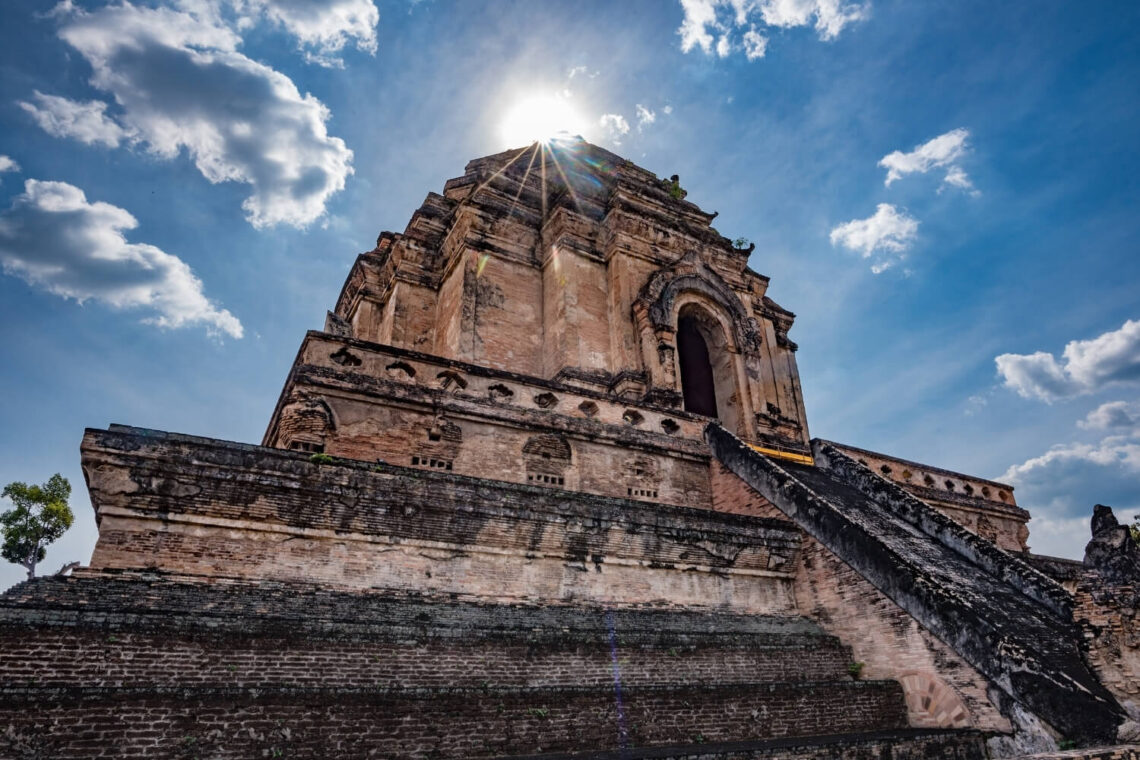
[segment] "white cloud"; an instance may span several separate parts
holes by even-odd
[[[1077,422],[1078,427],[1089,430],[1128,430],[1140,433],[1140,403],[1123,401],[1106,402],[1087,414],[1085,419]]]
[[[1071,341],[1065,346],[1061,362],[1051,354],[1039,351],[1028,355],[1004,354],[995,358],[998,372],[1003,377],[1005,385],[1026,398],[1037,398],[1046,402],[1095,392],[1112,385],[1140,383],[1140,321],[1128,320],[1118,330],[1107,332],[1093,339]]]
[[[945,167],[947,171],[943,184],[970,191],[974,190],[973,185],[964,171],[955,162],[968,151],[969,130],[960,127],[938,136],[906,153],[897,150],[880,159],[879,165],[889,170],[884,183],[888,187],[895,181],[909,174],[916,173],[925,173],[933,169]]]
[[[577,77],[586,77],[590,79],[594,79],[600,75],[600,70],[595,70],[591,72],[585,64],[570,68],[567,73],[567,80],[571,81]]]
[[[1030,539],[1035,551],[1079,558],[1089,537],[1089,522],[1094,504],[1101,503],[1113,506],[1119,518],[1130,514],[1140,506],[1140,493],[1136,486],[1140,470],[1140,442],[1121,436],[1111,436],[1095,444],[1073,443],[1054,446],[1045,453],[1009,468],[1000,479],[1015,486],[1018,504],[1034,513]]]
[[[374,55],[377,49],[376,27],[379,20],[379,12],[372,0],[248,0],[232,0],[239,11],[260,14],[295,37],[306,52],[307,60],[327,66],[344,67],[339,55],[348,43],[354,41],[358,49]]]
[[[0,155],[0,173],[15,172],[20,172],[20,165],[13,159],[6,155]]]
[[[723,33],[718,40],[715,49],[718,57],[725,58],[732,52],[732,44],[730,39],[728,33]]]
[[[768,25],[782,28],[805,26],[811,24],[814,18],[814,26],[821,39],[826,40],[834,39],[846,25],[868,18],[870,10],[870,3],[845,3],[840,0],[761,0],[758,4],[763,21]],[[739,3],[744,6],[750,3]]]
[[[620,114],[603,114],[599,120],[599,124],[613,142],[614,145],[621,145],[621,138],[630,132],[630,126],[626,119]]]
[[[893,205],[884,203],[878,205],[875,214],[869,218],[852,220],[835,227],[830,234],[831,244],[841,245],[851,250],[860,252],[862,257],[866,259],[878,254],[871,270],[877,275],[902,260],[916,238],[919,222]]]
[[[713,35],[708,31],[709,27],[717,28],[717,17],[716,6],[719,0],[680,0],[684,15],[682,24],[678,31],[681,38],[681,50],[686,53],[691,51],[694,47],[700,47],[706,54],[711,53],[714,40]]]
[[[654,123],[656,119],[656,113],[641,104],[636,104],[637,125],[639,132],[643,127]]]
[[[834,40],[845,27],[869,17],[870,3],[854,3],[841,0],[680,0],[684,18],[678,32],[681,38],[681,50],[686,53],[698,47],[705,53],[725,57],[736,49],[742,49],[750,61],[762,57],[766,49],[767,40],[756,27],[788,28],[813,26],[821,40]],[[740,47],[734,43],[733,37],[740,30],[744,30]]]
[[[662,110],[666,115],[670,115],[673,111],[673,107],[670,105],[666,105]]]
[[[964,407],[964,412],[965,416],[973,416],[981,412],[989,404],[989,393],[978,393],[967,398]]]
[[[973,185],[972,182],[961,167],[955,165],[948,167],[947,172],[939,189],[939,193],[947,186],[954,187],[968,192],[975,197],[981,194]]]
[[[284,223],[302,228],[320,217],[330,196],[343,188],[351,169],[352,153],[340,138],[328,136],[325,124],[330,113],[313,95],[302,95],[288,77],[237,52],[240,39],[235,31],[220,22],[208,1],[183,0],[188,10],[137,7],[127,2],[88,13],[74,12],[58,35],[83,55],[93,68],[92,84],[112,97],[122,111],[117,123],[131,140],[157,156],[173,160],[185,149],[203,176],[211,182],[235,181],[250,185],[251,194],[243,203],[247,218],[256,228]]]
[[[37,90],[34,94],[35,103],[21,101],[17,104],[30,114],[42,129],[55,137],[72,138],[89,145],[99,144],[114,148],[129,137],[128,131],[106,115],[107,103],[97,100],[81,102],[42,93]]]
[[[1062,367],[1050,353],[1040,352],[1025,355],[1013,354],[1004,354],[994,357],[998,373],[1004,379],[1004,384],[1026,398],[1038,398],[1047,402],[1079,394],[1079,389],[1071,378],[1066,375]]]
[[[203,324],[211,334],[224,333],[234,338],[242,338],[243,326],[229,311],[216,307],[203,295],[202,284],[184,261],[152,245],[128,242],[122,232],[139,226],[135,218],[124,209],[104,202],[89,203],[81,189],[65,182],[26,180],[24,193],[15,198],[10,208],[0,213],[0,262],[5,272],[56,295],[80,301],[97,300],[115,308],[147,308],[155,314],[144,321],[169,328]]]
[[[751,61],[765,56],[768,39],[759,33],[755,29],[751,29],[743,35],[742,40],[744,51],[748,60]]]

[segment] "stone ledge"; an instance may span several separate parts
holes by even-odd
[[[318,461],[296,452],[116,426],[109,431],[87,430],[82,447],[83,465],[101,533],[91,561],[94,568],[313,583],[341,589],[386,589],[479,595],[500,601],[573,599],[618,606],[657,602],[700,608],[729,607],[739,612],[782,615],[794,609],[789,586],[801,539],[799,531],[788,521],[608,497],[528,484],[507,483],[447,472],[346,460]]]
[[[62,687],[0,686],[0,708],[36,703],[62,704],[130,702],[159,699],[188,700],[208,700],[216,703],[243,704],[261,702],[318,703],[367,704],[432,700],[444,698],[460,698],[482,700],[503,697],[539,699],[553,697],[568,698],[600,694],[608,701],[614,693],[613,683],[586,686],[568,685],[525,687],[514,686],[411,688],[380,686],[370,687],[348,686],[324,687],[285,686],[281,685],[248,687],[164,685],[132,686],[128,687],[84,686]],[[671,693],[727,697],[735,696],[760,700],[765,696],[805,698],[815,695],[847,699],[860,694],[897,694],[901,706],[901,688],[896,681],[841,681],[735,682],[727,684],[643,684],[622,686],[622,696],[628,698]]]
[[[271,420],[277,420],[288,389],[295,383],[295,376],[307,364],[302,360],[310,344],[320,341],[351,348],[364,352],[419,362],[457,371],[476,377],[492,380],[505,380],[522,385],[608,403],[650,411],[676,419],[689,421],[699,426],[704,424],[706,418],[677,408],[656,405],[639,401],[626,402],[608,393],[541,377],[502,370],[427,353],[313,330],[306,333]],[[271,431],[267,431],[265,441],[269,438]]]
[[[285,639],[334,638],[367,641],[399,639],[508,640],[578,646],[586,635],[607,639],[611,621],[623,644],[670,646],[676,644],[789,648],[839,647],[839,641],[805,618],[645,608],[611,609],[562,604],[536,605],[493,604],[470,597],[466,599],[375,591],[336,591],[311,584],[212,579],[171,579],[158,574],[83,571],[72,577],[45,577],[17,584],[0,597],[0,626],[154,633],[191,633],[197,636],[268,636]]]
[[[526,503],[528,510],[563,519],[570,513],[586,507],[609,510],[626,522],[636,523],[640,527],[662,528],[671,523],[678,527],[715,526],[723,532],[764,528],[786,533],[789,541],[799,537],[797,530],[786,520],[736,515],[689,507],[656,504],[589,493],[489,479],[391,464],[339,458],[324,464],[312,464],[311,454],[204,437],[112,424],[106,429],[86,428],[81,450],[86,460],[101,463],[106,456],[119,457],[123,465],[149,460],[170,465],[169,473],[176,476],[181,468],[193,475],[203,475],[202,465],[244,475],[259,470],[287,479],[290,490],[296,490],[306,480],[325,481],[318,486],[339,488],[359,486],[352,479],[356,473],[402,479],[441,486],[452,492],[458,488],[475,495],[497,492],[516,495]],[[172,450],[172,446],[194,447],[192,459],[187,452]],[[154,494],[175,501],[176,495],[155,490]],[[385,498],[381,491],[375,498]]]

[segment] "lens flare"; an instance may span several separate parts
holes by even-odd
[[[520,101],[511,107],[504,116],[500,130],[502,139],[510,146],[526,145],[536,142],[546,143],[556,137],[563,135],[578,135],[584,132],[585,122],[569,103],[567,98],[554,96],[534,96]]]

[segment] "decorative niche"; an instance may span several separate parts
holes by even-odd
[[[526,482],[531,484],[555,487],[564,487],[567,481],[567,477],[572,465],[572,450],[565,437],[555,434],[541,434],[530,437],[525,443],[522,451],[524,463]]]

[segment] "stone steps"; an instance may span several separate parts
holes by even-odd
[[[812,443],[816,466],[773,460],[757,452],[715,423],[705,430],[714,455],[728,469],[942,641],[1010,697],[1065,736],[1086,745],[1113,741],[1123,713],[1114,700],[1082,658],[1080,638],[1064,601],[1065,591],[1017,560],[987,544],[893,484],[820,441]]]
[[[986,756],[984,741],[981,733],[970,730],[902,729],[893,731],[856,733],[731,742],[711,742],[678,746],[652,747],[631,747],[624,749],[582,753],[515,756],[509,760],[743,760],[755,758],[778,758],[782,760],[967,760],[983,760]]]
[[[89,575],[63,579],[46,578],[18,586],[0,600],[0,727],[13,726],[19,740],[59,758],[99,756],[98,747],[114,746],[118,757],[170,756],[178,741],[192,742],[204,757],[248,757],[280,750],[290,757],[489,757],[622,746],[677,746],[853,732],[894,731],[907,726],[902,687],[895,681],[855,681],[848,673],[849,649],[806,619],[674,610],[504,605],[321,590],[299,584],[216,584],[124,575]],[[160,726],[135,736],[137,726]]]
[[[391,758],[442,757],[496,757],[536,751],[571,751],[591,747],[620,748],[622,735],[630,745],[669,746],[904,728],[907,722],[900,687],[895,682],[851,681],[746,684],[670,687],[502,689],[217,689],[174,687],[94,688],[0,688],[0,725],[16,724],[18,736],[50,736],[53,758],[86,757],[100,745],[122,748],[117,757],[148,756],[154,744],[132,756],[132,726],[163,726],[147,737],[170,749],[183,740],[199,746],[210,757],[251,757],[267,742],[290,748],[287,757],[318,756],[335,748],[337,757],[378,755]],[[353,736],[353,747],[333,747],[338,737]]]
[[[668,685],[811,681],[849,681],[850,650],[803,618],[697,613],[673,610],[612,610],[429,601],[344,592],[314,594],[311,586],[254,584],[207,586],[193,583],[91,576],[41,580],[14,588],[0,605],[0,639],[11,656],[0,661],[0,682],[23,684],[34,678],[37,685],[255,687],[336,685],[347,688],[367,688],[383,684],[403,688],[613,686],[615,663],[622,682],[631,685]],[[21,626],[35,627],[36,636],[21,635]]]
[[[0,681],[12,684],[34,683],[43,688],[84,684],[106,687],[124,687],[139,684],[193,687],[315,687],[334,679],[338,686],[359,689],[386,683],[404,688],[451,688],[591,686],[613,687],[616,665],[620,681],[631,686],[823,681],[849,682],[850,650],[833,640],[752,646],[747,641],[665,640],[655,644],[617,642],[612,649],[606,638],[544,644],[512,640],[455,642],[446,640],[363,642],[316,640],[307,642],[267,639],[170,638],[114,629],[110,631],[45,631],[32,641],[0,635],[9,656],[0,661]]]

